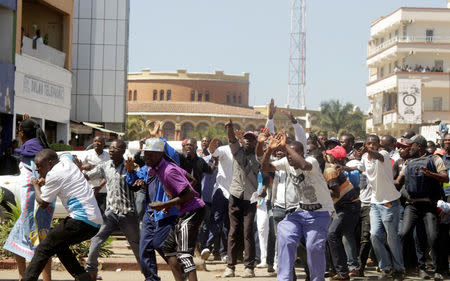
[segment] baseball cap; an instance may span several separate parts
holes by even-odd
[[[441,148],[437,149],[436,150],[434,153],[434,155],[437,155],[444,156],[446,152],[444,149],[439,149]]]
[[[427,141],[423,136],[419,135],[415,135],[410,139],[406,139],[405,142],[406,144],[411,145],[414,143],[416,143],[425,147],[427,146]]]
[[[142,150],[145,151],[164,152],[164,142],[162,139],[158,138],[150,138],[145,141]]]
[[[246,131],[243,135],[244,138],[249,138],[249,137],[251,138],[255,138],[256,140],[257,137],[255,133],[251,131]]]
[[[355,148],[357,148],[363,146],[365,142],[365,140],[358,139],[360,140],[356,140],[353,146]]]
[[[339,145],[333,148],[334,149],[326,150],[327,155],[328,154],[331,154],[334,158],[340,161],[344,159],[347,155],[346,150],[341,146]]]
[[[408,147],[411,145],[409,144],[408,144],[404,141],[400,142],[397,142],[396,145],[397,148],[404,147]]]

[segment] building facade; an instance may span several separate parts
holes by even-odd
[[[11,44],[11,42],[15,42],[15,13],[17,8],[17,4],[16,0],[0,0],[0,38],[4,38],[0,42],[0,137],[0,155],[10,143],[13,137],[13,121],[14,99],[14,84],[15,72],[14,68],[15,54],[15,44]]]
[[[72,105],[71,116],[72,120],[99,123],[107,129],[119,132],[124,132],[125,116],[125,102],[128,56],[129,4],[130,0],[74,0],[74,29],[72,46],[73,54],[73,72]],[[73,132],[73,137],[77,133]]]
[[[379,18],[371,24],[368,50],[367,65],[369,69],[369,81],[366,86],[366,94],[371,104],[371,108],[366,124],[367,133],[388,134],[398,137],[407,129],[413,129],[417,132],[422,132],[424,127],[428,127],[438,120],[450,123],[450,8],[401,8],[386,16]]]
[[[70,94],[72,89],[72,33],[73,11],[73,0],[43,0],[35,1],[17,0],[16,23],[15,32],[16,36],[15,45],[15,64],[16,68],[14,86],[15,95],[14,99],[13,132],[22,119],[22,115],[26,113],[38,121],[45,132],[50,143],[54,143],[62,140],[66,142],[70,139],[69,132],[71,100]]]
[[[189,73],[185,70],[179,70],[173,73],[154,73],[144,69],[141,73],[128,73],[127,112],[128,119],[139,118],[145,120],[148,125],[155,121],[160,121],[162,125],[162,134],[166,139],[179,141],[194,135],[196,131],[200,132],[210,127],[224,128],[225,124],[231,119],[236,129],[240,129],[244,131],[255,131],[264,127],[267,119],[268,107],[264,106],[252,107],[248,105],[249,97],[249,74],[237,75],[226,74],[222,71],[216,71],[212,73]],[[278,128],[284,127],[289,129],[290,123],[283,114],[278,113],[275,117],[275,123]],[[307,114],[305,110],[294,110],[295,116],[303,116]]]

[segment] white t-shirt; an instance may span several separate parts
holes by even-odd
[[[363,203],[367,203],[367,204],[371,202],[372,194],[372,190],[368,185],[364,187],[363,188],[360,184],[360,193],[359,197],[361,202]],[[360,180],[363,175],[363,177],[367,178],[367,173],[360,170],[362,164],[361,160],[358,160],[354,159],[349,161],[346,163],[346,166],[353,168],[355,167],[359,169],[362,176],[360,175]]]
[[[214,189],[212,195],[219,187],[222,191],[224,196],[228,199],[230,194],[229,190],[232,180],[233,174],[232,169],[233,171],[233,155],[229,145],[225,145],[217,148],[211,157],[218,157],[219,162],[218,167],[218,171],[215,186],[214,184]]]
[[[287,175],[285,171],[283,170],[279,170],[275,172],[275,177],[277,177],[277,189],[276,196],[274,201],[274,205],[279,206],[277,207],[285,208],[285,199],[286,183]],[[274,185],[275,183],[275,178],[274,180]]]
[[[393,181],[393,177],[391,161],[390,156],[388,152],[384,150],[380,150],[379,152],[384,158],[384,163],[376,159],[368,160],[368,152],[362,156],[360,171],[365,171],[367,175],[368,183],[373,192],[372,191],[371,203],[376,204],[382,204],[390,202],[396,200],[401,196],[399,191],[397,191]]]
[[[327,211],[331,213],[334,212],[334,205],[326,182],[322,174],[318,163],[315,158],[309,156],[304,159],[312,165],[311,171],[304,171],[300,169],[296,169],[290,165],[286,157],[270,163],[278,170],[284,170],[292,183],[296,186],[297,195],[300,203],[305,204],[321,204],[322,208],[315,211]]]
[[[69,214],[73,219],[79,220],[96,227],[100,227],[103,222],[99,208],[92,189],[78,167],[74,164],[72,160],[67,157],[61,157],[60,161],[48,172],[45,181],[45,185],[41,187],[42,194],[41,195],[42,201],[51,202],[58,196]]]
[[[109,154],[108,152],[104,151],[99,156],[95,150],[96,149],[89,149],[87,153],[86,157],[83,159],[82,164],[90,164],[94,166],[94,167],[103,163],[104,163],[110,159]],[[101,176],[94,176],[91,180],[91,177],[88,182],[92,187],[97,186],[99,185],[102,179]],[[99,193],[105,193],[107,192],[106,188],[106,184],[100,189]]]

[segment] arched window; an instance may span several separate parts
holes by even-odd
[[[236,95],[234,92],[233,97],[233,104],[236,104]]]
[[[133,91],[129,90],[128,95],[128,100],[131,101],[132,99],[132,92]]]
[[[157,100],[158,94],[158,92],[155,88],[153,91],[153,100]]]
[[[174,140],[175,132],[175,125],[171,122],[165,122],[162,128],[164,138],[169,141],[170,141]]]
[[[184,123],[181,127],[181,139],[183,140],[192,136],[194,131],[194,126],[190,123],[186,122],[188,123]]]
[[[220,130],[225,130],[225,125],[220,123],[215,126],[215,127]]]
[[[197,130],[203,133],[205,131],[209,128],[209,125],[206,123],[201,123],[197,125]]]
[[[250,131],[254,132],[255,130],[255,126],[251,125],[248,125],[245,129],[245,131]]]
[[[160,100],[163,101],[164,101],[164,90],[160,90]]]
[[[171,100],[171,90],[169,90],[171,89],[167,90],[167,99],[168,101]]]
[[[134,90],[134,95],[133,100],[135,100],[136,102],[137,98],[137,90]]]
[[[236,124],[233,124],[234,131],[235,130],[240,130],[241,129],[240,125]]]
[[[210,98],[210,96],[209,91],[206,91],[205,94],[205,101],[208,102],[209,102]]]
[[[230,97],[230,93],[227,93],[226,98],[227,105],[228,104],[232,103],[231,102]]]
[[[242,99],[241,94],[239,94],[238,99],[238,104],[241,104],[242,103]]]
[[[203,95],[201,91],[199,91],[198,94],[198,101],[202,101]]]

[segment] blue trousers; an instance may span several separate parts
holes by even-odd
[[[157,273],[157,266],[155,250],[156,250],[164,257],[160,249],[172,229],[175,225],[177,220],[177,216],[171,216],[155,222],[153,215],[153,211],[149,210],[144,213],[142,225],[139,247],[140,266],[147,281],[159,281],[161,280]]]
[[[209,225],[209,235],[205,244],[203,248],[208,248],[212,251],[212,246],[216,240],[216,236],[220,235],[221,239],[220,252],[221,257],[227,255],[227,240],[229,229],[230,221],[229,223],[228,200],[224,195],[221,189],[217,189],[214,194],[212,200],[210,216]]]

